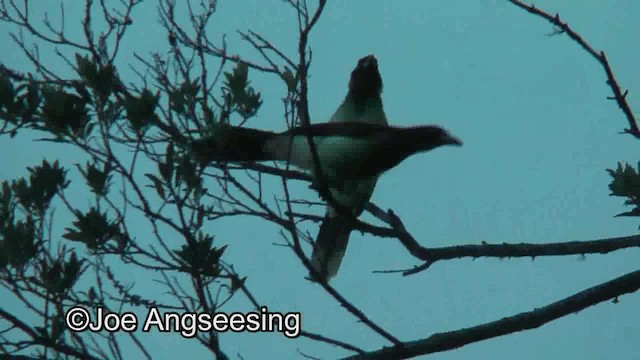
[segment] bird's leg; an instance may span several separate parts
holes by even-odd
[[[345,188],[345,185],[343,181],[334,181],[330,183],[328,187],[331,189],[336,190],[340,192],[344,192]],[[326,201],[320,190],[320,185],[314,178],[309,186],[309,189],[311,189],[319,193],[321,198]]]

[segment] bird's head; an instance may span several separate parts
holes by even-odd
[[[462,146],[463,142],[458,138],[452,135],[446,130],[438,126],[428,125],[404,129],[405,133],[404,140],[417,151],[428,151],[438,147],[447,145]]]
[[[358,60],[358,63],[352,72],[349,84],[349,91],[351,95],[357,98],[367,98],[375,96],[379,96],[382,92],[383,85],[381,76],[378,69],[378,63],[376,57],[372,54]]]

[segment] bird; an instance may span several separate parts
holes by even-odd
[[[384,125],[388,124],[382,101],[383,82],[375,55],[371,54],[359,59],[356,66],[351,73],[346,96],[331,118],[329,122],[342,122],[365,123]],[[311,264],[321,280],[328,281],[336,275],[339,269],[346,251],[350,235],[353,229],[351,220],[335,209],[331,204],[327,203],[325,214],[318,231],[311,258]],[[340,187],[330,187],[329,191],[332,198],[343,208],[347,209],[354,218],[360,216],[371,197],[377,182],[378,176],[370,176],[356,179],[344,180]],[[316,279],[311,273],[309,279]]]
[[[314,124],[305,127],[299,126],[280,133],[243,127],[219,126],[214,135],[194,141],[191,149],[201,161],[234,162],[279,161],[287,162],[309,172],[315,177],[316,165],[309,140],[314,142],[318,163],[332,194],[348,194],[349,186],[357,186],[361,182],[366,181],[365,186],[375,186],[375,180],[384,172],[396,166],[410,156],[446,145],[462,146],[462,141],[441,127],[434,125],[426,125],[403,127],[366,123],[349,122],[328,122]],[[315,262],[312,254],[312,267],[317,274],[312,273],[311,280],[328,282],[336,273],[342,259],[351,228],[351,219],[338,215],[329,221],[339,221],[339,225],[330,224],[330,230],[340,230],[339,235],[346,234],[346,238],[337,238],[335,233],[329,235],[328,241],[334,241],[334,249],[327,248],[327,252],[320,254]],[[327,257],[327,262],[322,263],[322,257]],[[368,198],[368,193],[358,199]],[[313,252],[319,252],[317,245]],[[339,196],[336,201],[342,200]]]
[[[360,58],[350,77],[347,95],[328,123],[313,124],[308,127],[295,127],[281,133],[222,125],[216,126],[215,135],[196,140],[191,147],[201,160],[210,161],[244,162],[276,160],[285,161],[310,172],[315,179],[315,165],[308,141],[309,137],[313,139],[319,160],[321,170],[327,181],[331,198],[342,208],[351,212],[351,217],[335,209],[329,204],[318,233],[311,258],[311,264],[317,276],[310,276],[314,281],[318,275],[321,280],[327,281],[336,275],[345,254],[353,224],[352,218],[357,218],[363,211],[372,196],[378,177],[385,171],[393,167],[412,154],[444,145],[462,145],[461,141],[438,126],[430,125],[404,128],[389,126],[384,110],[381,97],[383,86],[376,57],[370,55]]]
[[[345,253],[352,228],[352,221],[347,215],[357,218],[364,210],[373,193],[378,177],[378,175],[363,177],[343,179],[337,184],[334,180],[329,188],[330,196],[342,209],[346,209],[351,214],[343,214],[327,202],[326,211],[314,243],[311,259],[311,264],[317,275],[326,281],[335,276],[340,266]],[[330,119],[329,123],[366,123],[382,125],[388,124],[384,110],[381,96],[383,88],[383,84],[375,55],[371,54],[358,59],[356,67],[352,71],[349,79],[347,95]],[[336,146],[340,146],[340,137],[332,139],[328,138],[314,142],[321,143],[325,146],[333,142],[337,142]]]

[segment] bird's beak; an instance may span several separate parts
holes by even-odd
[[[375,56],[376,55],[370,54],[365,59],[365,63],[362,65],[368,66],[377,65],[377,60]]]
[[[449,145],[462,146],[463,144],[463,142],[458,138],[449,134],[447,134],[442,140],[445,145]]]
[[[357,67],[362,69],[375,68],[377,67],[377,61],[376,57],[372,54],[362,58],[358,61],[358,63]]]

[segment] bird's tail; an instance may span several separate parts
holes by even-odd
[[[260,130],[240,127],[226,126],[221,126],[216,128],[213,135],[201,138],[194,141],[191,145],[192,150],[197,159],[204,162],[218,161],[239,162],[247,162],[273,160],[273,155],[266,151],[265,144],[274,137],[276,133]]]
[[[317,273],[326,281],[328,281],[335,276],[338,271],[347,247],[348,241],[352,227],[349,221],[341,217],[326,215],[320,227],[319,232],[314,247],[311,260],[312,266]],[[314,279],[313,274],[309,278]]]

